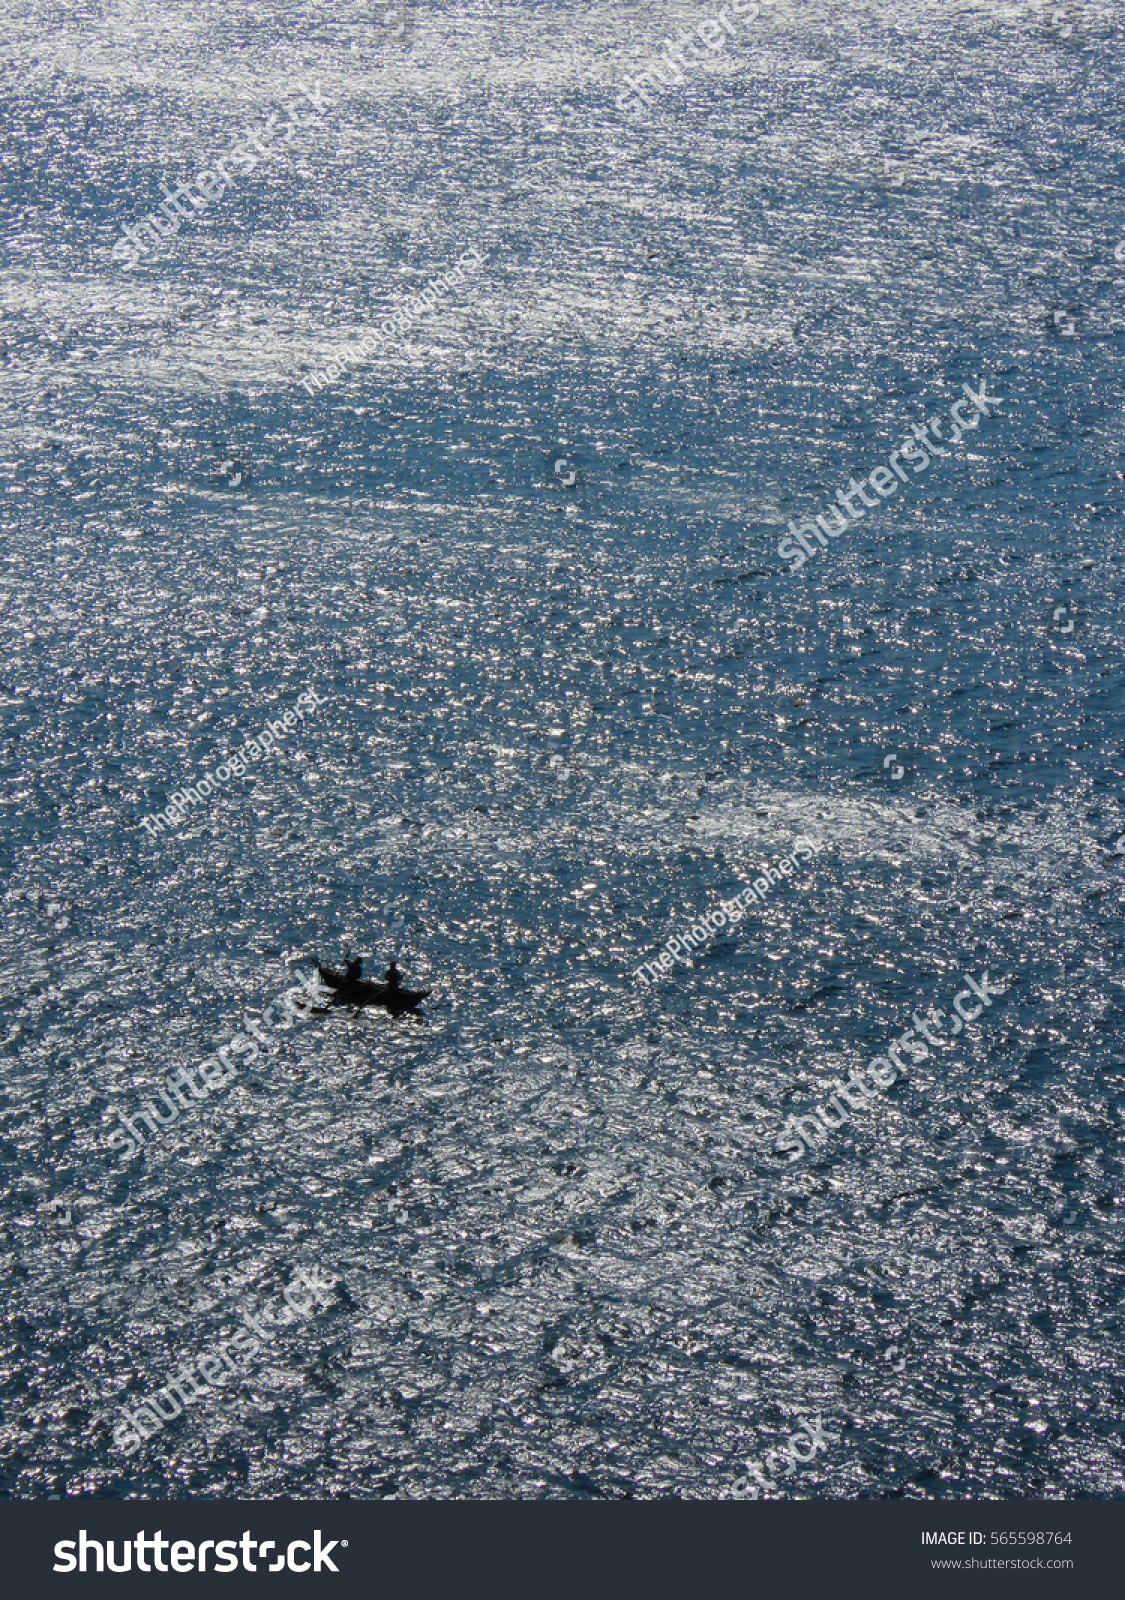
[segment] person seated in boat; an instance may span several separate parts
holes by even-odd
[[[384,977],[384,983],[393,990],[397,990],[401,985],[401,978],[393,957]]]
[[[355,958],[346,961],[346,978],[349,983],[356,983],[362,980],[362,958]]]

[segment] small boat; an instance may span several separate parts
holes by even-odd
[[[394,1016],[413,1011],[431,993],[431,989],[415,990],[361,978],[356,979],[316,962],[317,970],[323,983],[334,991],[329,1001],[329,1005],[351,1005],[357,1007],[372,1005],[384,1007]]]

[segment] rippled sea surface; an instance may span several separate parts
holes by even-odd
[[[1121,8],[777,1],[634,119],[615,105],[624,85],[696,13],[668,4],[418,4],[410,40],[362,5],[4,4],[0,664],[4,1269],[2,1492],[9,1496],[726,1498],[806,1418],[832,1437],[766,1493],[807,1497],[1098,1497],[1122,1495],[1125,750],[1122,689],[1125,228]],[[340,1010],[312,1016],[128,1161],[106,1139],[126,1114],[344,947],[433,990],[420,1023]],[[112,1441],[121,1413],[312,1266],[336,1283],[329,1305],[127,1457]],[[1003,997],[801,1161],[776,1151],[778,1133],[924,1014],[985,973]],[[1003,401],[989,420],[791,575],[777,542],[982,380]],[[172,189],[283,111],[299,79],[329,102],[316,121],[130,270],[113,245]],[[325,704],[283,746],[155,838],[139,824],[312,687]],[[821,852],[654,986],[635,969],[804,837]],[[311,395],[300,382],[473,247],[483,260],[401,339]]]

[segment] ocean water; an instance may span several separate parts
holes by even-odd
[[[405,33],[360,5],[4,4],[2,317],[3,1268],[6,1281],[0,1479],[4,1496],[611,1498],[1102,1497],[1122,1494],[1122,880],[1125,868],[1122,669],[1125,247],[1120,6],[774,3],[632,119],[617,96],[674,33],[717,7],[418,3]],[[205,1058],[312,967],[347,950],[433,991],[418,1022],[373,1011],[312,1015],[128,1160],[106,1140],[173,1073]],[[335,1285],[328,1301],[128,1455],[113,1441],[121,1416],[313,1267]],[[777,1136],[912,1023],[986,973],[1001,997],[802,1160],[775,1150]],[[778,541],[983,381],[995,412],[792,573]],[[162,199],[275,116],[273,153],[131,269],[114,245]],[[323,705],[273,752],[153,838],[147,818],[312,688]],[[655,985],[636,969],[804,839],[820,852]],[[401,338],[311,394],[301,382],[473,248],[481,261]],[[827,1437],[800,1468],[752,1468],[817,1417]],[[300,81],[329,104],[286,144],[279,134]]]

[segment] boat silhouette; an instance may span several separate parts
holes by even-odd
[[[398,985],[364,979],[324,966],[317,960],[315,964],[323,984],[333,991],[328,1001],[329,1005],[350,1005],[358,1008],[373,1005],[385,1008],[394,1016],[415,1011],[420,1002],[431,993],[430,989],[414,990]]]

